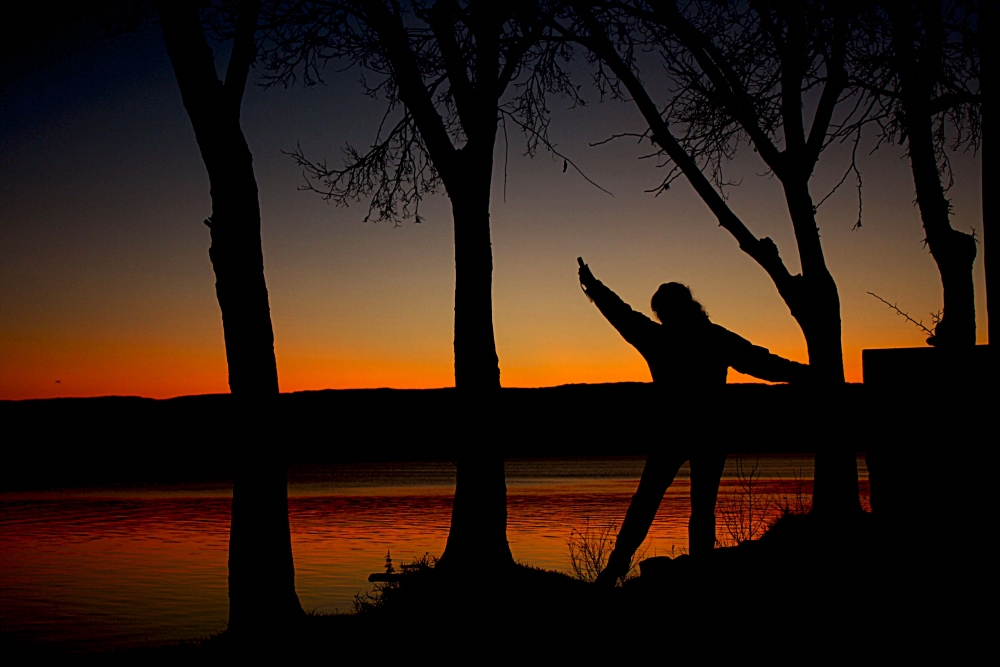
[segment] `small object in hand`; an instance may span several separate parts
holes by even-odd
[[[586,288],[593,284],[596,280],[593,275],[587,264],[583,261],[582,257],[578,257],[579,271],[579,279],[582,286]]]

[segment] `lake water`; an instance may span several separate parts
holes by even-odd
[[[227,616],[227,556],[231,487],[226,485],[166,485],[153,487],[0,494],[0,627],[7,643],[47,643],[80,650],[133,646],[206,636],[225,629]],[[440,555],[446,542],[456,471],[450,462],[301,466],[289,470],[289,507],[298,594],[304,609],[323,612],[350,611],[356,593],[370,589],[368,574],[381,570],[388,550],[397,564],[425,554]],[[572,531],[620,524],[642,469],[642,458],[508,460],[508,537],[514,557],[525,564],[570,572],[568,541]],[[758,490],[772,501],[770,511],[775,517],[783,504],[809,506],[814,463],[811,456],[760,456]],[[678,554],[686,547],[689,477],[686,465],[664,500],[645,546],[647,556]],[[723,509],[741,493],[734,457],[730,457],[719,493]],[[867,507],[867,476],[863,460],[858,460],[863,501]],[[721,519],[718,536],[729,539]]]

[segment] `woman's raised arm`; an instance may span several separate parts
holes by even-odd
[[[623,338],[642,352],[651,339],[656,333],[658,325],[645,315],[634,310],[611,290],[594,277],[589,267],[582,259],[578,258],[580,282],[585,293]]]

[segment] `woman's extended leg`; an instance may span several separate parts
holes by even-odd
[[[713,447],[707,447],[691,456],[691,500],[692,510],[689,522],[689,553],[696,557],[709,553],[713,550],[716,540],[716,521],[715,510],[720,482],[726,459],[725,453]]]
[[[647,458],[637,490],[633,496],[615,543],[606,568],[601,572],[596,581],[598,585],[613,586],[616,581],[627,574],[634,554],[645,539],[666,490],[674,479],[680,467],[687,458],[687,452],[679,449],[674,449],[666,452],[651,454]]]

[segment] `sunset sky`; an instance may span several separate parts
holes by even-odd
[[[207,177],[160,36],[155,28],[70,57],[4,63],[0,107],[0,399],[118,394],[160,397],[228,391],[222,331],[204,221],[211,211]],[[625,141],[593,148],[587,144],[621,131],[643,131],[641,117],[631,105],[594,102],[581,110],[554,99],[553,138],[611,197],[548,157],[523,158],[523,141],[512,133],[505,199],[501,142],[491,212],[494,259],[494,321],[503,385],[521,387],[651,379],[643,359],[611,328],[578,288],[575,257],[583,255],[596,275],[636,308],[650,314],[649,298],[662,281],[686,282],[716,322],[783,356],[806,362],[805,339],[766,274],[741,251],[683,179],[659,198],[647,193],[663,176],[653,162],[637,160],[647,149]],[[363,147],[373,138],[383,104],[363,97],[354,72],[309,89],[247,89],[242,124],[255,158],[263,220],[263,243],[281,391],[363,387],[439,387],[452,385],[453,250],[451,212],[443,193],[423,202],[423,224],[364,223],[367,201],[344,209],[325,204],[316,194],[297,191],[303,177],[287,155],[298,143],[309,157],[337,162],[346,141]],[[854,232],[858,199],[850,181],[819,210],[826,258],[841,292],[847,377],[860,382],[862,348],[923,345],[926,335],[868,295],[875,292],[927,323],[941,304],[939,275],[925,247],[908,167],[899,146],[862,156],[864,225]],[[765,169],[749,149],[731,171],[743,183],[729,191],[731,205],[758,237],[772,236],[793,272],[799,265],[779,182],[756,175]],[[976,155],[954,155],[953,224],[958,230],[981,229],[980,161]],[[839,180],[850,156],[848,146],[824,152],[812,189],[816,202]],[[979,341],[986,342],[986,320],[981,251],[975,269]],[[731,371],[730,382],[747,379]]]

